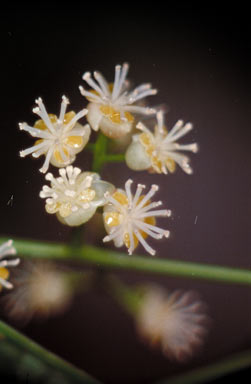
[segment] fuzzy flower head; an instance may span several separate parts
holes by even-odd
[[[96,131],[100,128],[105,135],[111,138],[119,138],[127,134],[131,131],[134,120],[134,113],[147,115],[155,113],[155,110],[151,108],[137,105],[138,101],[150,95],[155,95],[157,90],[151,88],[151,83],[143,84],[137,87],[132,91],[128,91],[129,84],[126,78],[129,68],[129,64],[125,63],[122,65],[116,65],[115,70],[115,76],[114,83],[108,84],[100,72],[94,72],[94,77],[96,81],[93,80],[90,72],[86,72],[82,77],[93,90],[87,91],[81,86],[79,87],[81,94],[87,98],[89,102],[87,119],[93,129]]]
[[[84,127],[78,123],[79,119],[86,115],[88,111],[85,109],[76,114],[72,111],[65,113],[69,100],[63,95],[59,117],[52,114],[48,114],[43,103],[41,98],[36,100],[37,107],[33,109],[33,112],[41,118],[35,122],[34,127],[32,127],[24,123],[19,123],[20,130],[26,131],[35,137],[39,138],[35,143],[35,145],[27,149],[20,152],[20,156],[24,157],[30,154],[36,158],[42,155],[45,155],[45,161],[40,171],[43,173],[47,172],[50,163],[57,167],[63,167],[72,163],[75,159],[75,155],[81,151],[89,140],[90,132],[90,128],[87,123]]]
[[[4,287],[8,289],[14,288],[13,287],[13,285],[9,282],[7,280],[9,276],[9,272],[7,268],[5,267],[10,267],[19,265],[20,259],[18,258],[10,260],[3,260],[4,256],[15,255],[16,253],[16,249],[12,246],[13,242],[14,241],[10,240],[1,245],[0,248],[0,292],[3,286]]]
[[[155,255],[155,250],[149,246],[145,239],[149,236],[159,240],[164,236],[169,238],[169,231],[157,227],[155,217],[160,216],[170,216],[171,212],[170,210],[154,210],[163,203],[161,201],[155,202],[151,202],[151,199],[158,189],[158,185],[153,185],[145,196],[141,194],[145,186],[138,183],[135,195],[133,196],[131,189],[131,185],[133,181],[130,178],[125,184],[125,190],[118,189],[112,194],[106,193],[106,196],[108,204],[105,205],[103,215],[105,228],[108,234],[103,240],[105,242],[113,240],[116,247],[120,247],[124,245],[128,248],[128,253],[131,254],[140,242],[145,250],[152,255]]]
[[[62,313],[66,310],[70,303],[73,295],[73,289],[66,273],[60,270],[51,263],[39,261],[40,262],[26,262],[18,275],[14,279],[16,289],[10,294],[5,297],[5,309],[9,317],[26,323],[34,317],[46,317]]]
[[[44,185],[40,193],[40,197],[46,199],[46,203],[45,208],[48,213],[52,214],[56,213],[57,217],[61,222],[70,226],[77,226],[82,224],[89,220],[93,216],[96,211],[97,207],[101,206],[105,204],[105,199],[104,195],[106,191],[111,191],[115,188],[110,183],[100,180],[100,176],[98,174],[90,172],[82,172],[79,168],[71,166],[59,169],[59,177],[55,178],[51,173],[47,173],[45,177],[50,182],[51,186]]]
[[[140,335],[152,346],[160,346],[163,352],[168,358],[183,361],[192,356],[196,348],[200,346],[203,342],[204,337],[207,331],[208,317],[205,312],[205,304],[195,297],[195,293],[190,291],[184,292],[176,290],[172,293],[168,293],[157,287],[152,287],[147,290],[143,298],[137,318],[137,328]]]
[[[179,151],[190,151],[194,153],[198,152],[198,146],[196,143],[188,144],[181,144],[177,143],[177,140],[187,134],[193,127],[191,123],[184,124],[180,119],[168,133],[164,125],[163,112],[159,111],[157,114],[157,125],[155,126],[154,133],[152,132],[144,125],[141,122],[137,124],[137,128],[143,132],[133,136],[133,140],[126,152],[126,162],[129,168],[136,170],[150,170],[156,173],[162,173],[167,174],[168,172],[173,173],[176,168],[176,163],[180,166],[182,170],[188,174],[192,174],[192,169],[189,163],[189,158]]]

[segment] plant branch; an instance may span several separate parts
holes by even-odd
[[[94,384],[99,382],[93,378],[83,371],[75,367],[71,364],[59,357],[55,354],[47,350],[21,333],[17,331],[2,321],[0,321],[0,334],[4,336],[8,341],[12,343],[23,351],[29,352],[33,356],[37,357],[41,361],[53,369],[61,372],[64,374],[75,383],[90,384]]]
[[[80,247],[71,247],[64,244],[43,242],[39,242],[32,240],[25,240],[12,238],[16,249],[20,257],[26,257],[42,259],[67,260],[78,260],[104,268],[115,269],[123,269],[180,277],[184,277],[194,279],[202,279],[212,281],[245,285],[251,285],[251,271],[242,269],[213,265],[156,258],[139,256],[128,256],[127,254],[111,250],[88,245]],[[7,241],[9,238],[1,237],[0,243]]]
[[[156,382],[155,384],[196,384],[208,382],[232,373],[246,368],[251,367],[251,349],[243,352],[235,354],[219,362],[214,363],[207,366],[195,369],[183,374],[178,375],[172,378],[167,379]]]

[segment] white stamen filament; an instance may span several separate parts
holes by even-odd
[[[96,79],[100,86],[104,95],[107,96],[109,96],[109,91],[108,84],[102,75],[102,74],[96,71],[94,73],[95,80]]]

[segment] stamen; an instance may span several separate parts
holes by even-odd
[[[135,232],[135,236],[137,237],[139,241],[147,252],[151,254],[153,257],[156,253],[156,252],[153,248],[148,245],[148,244],[141,235],[139,231],[137,229]]]
[[[139,95],[131,95],[128,100],[129,104],[131,104],[139,100],[148,96],[157,94],[157,90],[155,89],[150,89],[138,94]]]
[[[68,97],[67,99],[63,94],[62,99],[62,101],[61,106],[59,118],[60,123],[63,124],[65,114],[67,106],[69,103]]]
[[[128,204],[130,208],[132,205],[132,200],[131,185],[134,182],[130,179],[129,178],[125,184],[125,189],[127,196],[128,200]]]
[[[138,220],[137,222],[137,226],[144,232],[150,236],[156,239],[160,239],[164,236],[163,235],[162,233],[155,233],[152,231],[150,229],[147,225],[144,224],[147,224],[142,221]],[[152,226],[153,229],[156,227]]]
[[[103,91],[98,85],[91,77],[91,76],[90,72],[86,72],[83,76],[83,79],[87,82],[89,86],[95,90],[101,97],[104,97],[105,96]]]
[[[165,216],[169,217],[171,215],[171,211],[169,210],[158,210],[154,211],[151,211],[143,213],[138,215],[138,218],[144,218],[154,216]]]
[[[164,134],[163,121],[163,113],[164,112],[160,111],[158,112],[157,113],[157,119],[158,129],[159,133]]]
[[[151,88],[151,84],[149,83],[145,83],[147,84],[143,84],[137,87],[133,90],[132,94],[137,94],[143,91],[147,90]]]
[[[2,285],[4,287],[8,289],[12,289],[13,287],[13,285],[11,283],[6,280],[5,280],[0,277],[0,286]]]
[[[138,184],[137,187],[137,189],[132,203],[134,210],[137,205],[138,200],[143,190],[143,188],[144,190],[146,186],[142,184]]]
[[[182,128],[184,123],[183,120],[178,120],[174,126],[170,131],[168,135],[170,137],[172,137],[176,132]]]
[[[198,151],[198,144],[196,143],[189,144],[183,145],[181,145],[177,143],[175,143],[175,150],[192,151],[190,152],[197,153]]]
[[[32,136],[34,137],[38,137],[44,139],[48,139],[52,138],[52,136],[50,132],[44,131],[41,130],[30,126],[26,123],[19,123],[19,126],[20,130],[23,130],[27,132]]]
[[[43,147],[46,147],[48,144],[44,141],[34,146],[28,148],[28,149],[20,151],[20,156],[23,157],[24,157],[39,149]]]
[[[33,112],[40,116],[41,118],[44,122],[47,127],[51,132],[51,133],[55,134],[55,129],[49,117],[45,107],[41,98],[38,98],[39,99],[35,100],[36,104],[37,102],[38,108],[37,107],[33,109]]]
[[[79,89],[81,93],[84,97],[91,98],[89,99],[94,100],[98,103],[103,103],[103,99],[99,96],[91,92],[85,90],[83,86],[79,86]]]
[[[50,147],[46,155],[46,157],[43,165],[42,168],[39,169],[41,173],[46,173],[49,167],[49,165],[54,149],[54,147]]]
[[[64,132],[66,132],[74,126],[78,120],[86,115],[87,115],[88,111],[87,109],[84,109],[82,110],[75,115],[69,122],[69,123],[64,126]],[[72,136],[72,133],[71,134]]]
[[[166,136],[165,142],[169,135],[169,137],[169,141],[171,142],[175,141],[181,137],[182,137],[187,134],[191,129],[192,131],[193,125],[191,123],[187,123],[186,125],[175,134],[171,135],[171,131],[170,134]]]
[[[129,68],[129,64],[128,63],[124,63],[122,67],[121,75],[120,78],[118,86],[118,95],[119,95],[123,87],[123,85],[125,81]]]
[[[113,103],[116,99],[119,93],[119,84],[121,68],[121,65],[116,65],[115,70],[115,77],[113,89],[112,94],[112,101]]]
[[[136,210],[140,210],[145,204],[148,200],[150,200],[153,195],[158,191],[159,187],[156,185],[152,185],[150,190],[149,191],[140,202],[136,207]]]
[[[96,71],[94,73],[95,80],[96,79],[100,86],[102,90],[105,95],[105,96],[109,96],[110,94],[109,88],[108,84],[105,79],[100,72]]]
[[[145,115],[151,115],[156,113],[156,109],[147,107],[143,107],[130,105],[126,105],[122,108],[124,108],[124,110],[135,113],[137,113]]]

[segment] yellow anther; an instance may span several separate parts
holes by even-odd
[[[63,123],[66,125],[67,124],[72,120],[75,115],[76,115],[74,111],[70,111],[64,115],[64,119]]]
[[[0,277],[5,280],[9,277],[9,273],[8,269],[7,269],[4,267],[0,267]]]
[[[176,169],[176,164],[174,160],[170,158],[167,159],[165,164],[168,169],[170,173],[174,173]]]
[[[125,194],[121,192],[117,191],[111,196],[116,200],[122,205],[128,205],[128,200]]]
[[[80,148],[83,144],[83,138],[80,136],[68,136],[66,140],[65,139],[65,144],[66,144],[73,148]]]
[[[89,188],[85,189],[85,190],[81,192],[80,197],[81,202],[88,202],[92,201],[95,197],[96,194],[94,190],[90,188]]]
[[[61,163],[63,164],[67,161],[63,159],[61,154],[59,150],[57,148],[54,152],[54,155],[53,153],[55,160],[59,163]],[[65,147],[63,147],[63,151],[68,161],[69,155],[69,153]]]
[[[105,224],[106,224],[110,227],[117,226],[120,224],[120,214],[117,212],[110,212],[106,214],[104,218]]]
[[[61,204],[59,208],[59,213],[62,217],[66,217],[70,215],[72,212],[72,206],[70,202],[62,204]]]
[[[123,238],[125,246],[129,249],[131,245],[129,233],[125,233],[124,236],[124,238]],[[134,245],[134,250],[137,247],[139,242],[136,236],[133,233]]]
[[[60,205],[59,203],[55,203],[53,204],[46,204],[45,208],[47,213],[52,214],[56,213],[59,209]]]
[[[42,119],[40,119],[35,122],[34,127],[35,128],[42,130],[48,130],[48,127],[47,126]],[[49,117],[52,124],[55,124],[57,121],[57,116],[53,114],[48,114]]]

